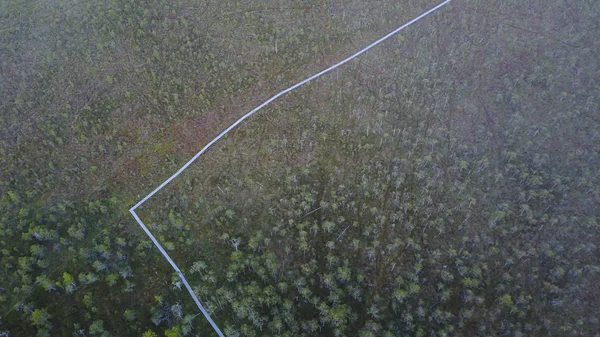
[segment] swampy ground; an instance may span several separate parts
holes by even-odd
[[[234,130],[137,211],[142,219],[184,272],[198,296],[226,336],[592,336],[600,330],[600,170],[600,4],[596,1],[506,1],[454,0],[446,6],[344,66],[280,98]],[[138,1],[7,0],[0,7],[0,336],[216,336],[167,262],[131,216],[127,210],[166,179],[227,126],[277,92],[333,64],[439,3],[427,0],[389,1],[228,1],[164,0]]]

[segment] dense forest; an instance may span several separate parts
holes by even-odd
[[[136,211],[188,278],[195,293],[226,336],[600,336],[600,3],[593,0],[453,0],[450,4],[344,66],[280,98],[234,130],[171,183]],[[327,67],[439,3],[431,0],[373,1],[280,0],[276,1],[114,0],[84,2],[69,0],[6,0],[0,4],[0,336],[216,336],[171,267],[127,211],[231,123],[275,93]]]

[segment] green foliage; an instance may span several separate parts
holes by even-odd
[[[180,335],[180,331],[179,327],[173,327],[175,328],[165,330],[165,337],[179,337]]]
[[[505,294],[500,298],[500,302],[502,306],[507,307],[512,307],[514,304],[512,298],[509,294]]]
[[[92,323],[89,328],[89,333],[93,335],[101,334],[104,332],[104,328],[103,326],[104,322],[101,320],[97,320],[93,322]]]
[[[148,330],[142,334],[142,337],[158,337],[158,335],[152,331],[150,330]]]
[[[73,283],[74,281],[74,280],[73,276],[66,272],[64,272],[63,275],[63,284],[65,287]]]
[[[134,321],[136,318],[136,314],[134,310],[130,309],[126,309],[123,314],[124,318],[128,321]]]
[[[31,321],[33,325],[38,326],[42,326],[40,327],[46,326],[49,324],[49,320],[51,317],[48,313],[46,309],[35,309],[31,314]]]

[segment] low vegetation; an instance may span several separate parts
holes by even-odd
[[[138,209],[140,216],[186,274],[196,294],[227,336],[542,336],[592,336],[600,330],[599,246],[600,188],[600,78],[599,5],[593,1],[456,1],[351,63],[281,98],[227,136],[167,187]],[[92,2],[12,0],[1,4],[0,55],[0,139],[0,265],[0,336],[200,336],[214,334],[174,272],[126,210],[176,170],[224,127],[273,93],[337,61],[366,43],[433,6],[432,2],[266,2],[124,1]]]

